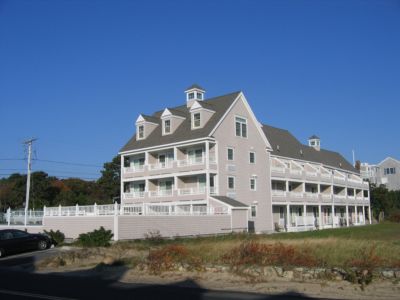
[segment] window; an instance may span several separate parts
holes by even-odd
[[[228,189],[234,189],[235,187],[235,178],[231,176],[229,176],[228,179]]]
[[[171,131],[171,121],[169,120],[164,120],[164,134],[169,134]]]
[[[255,205],[251,205],[251,217],[253,218],[257,216],[257,206]]]
[[[197,92],[197,99],[202,100],[203,98],[203,97],[202,93]]]
[[[284,219],[284,207],[280,206],[279,209],[279,211],[280,219]]]
[[[250,177],[250,190],[255,191],[256,191],[256,178],[252,177],[251,179]]]
[[[390,174],[395,174],[396,172],[395,173],[395,168],[390,168]]]
[[[234,160],[234,149],[232,148],[227,148],[227,159],[231,161]]]
[[[200,113],[197,113],[193,114],[193,127],[195,128],[200,127],[201,123],[201,117]]]
[[[236,137],[237,136],[246,138],[247,136],[247,120],[243,118],[239,117],[236,117],[235,120]]]
[[[138,125],[138,139],[143,139],[144,137],[144,125],[140,125],[139,127]]]
[[[195,98],[195,93],[193,92],[191,93],[189,93],[188,98],[190,100]]]
[[[254,164],[255,162],[255,152],[250,152],[249,155],[249,163]]]

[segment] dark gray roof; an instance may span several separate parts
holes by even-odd
[[[126,151],[133,150],[155,146],[159,146],[172,143],[201,138],[208,136],[234,101],[241,92],[235,92],[226,95],[213,98],[203,101],[199,101],[199,102],[215,112],[203,128],[192,130],[191,127],[191,119],[189,109],[186,105],[184,105],[172,108],[174,114],[178,112],[182,116],[186,118],[175,131],[173,134],[167,135],[162,135],[161,120],[160,118],[163,111],[159,111],[153,114],[152,121],[160,125],[155,128],[144,140],[136,140],[136,135],[134,134],[124,147],[120,150],[121,152]]]
[[[177,116],[186,117],[186,113],[182,111],[171,108],[167,108],[172,114],[173,115]]]
[[[323,149],[317,150],[301,143],[287,130],[281,129],[266,125],[264,124],[262,128],[273,150],[270,154],[289,158],[314,162],[356,173],[359,173],[341,154]]]
[[[145,120],[146,121],[154,123],[158,123],[159,121],[158,119],[152,116],[148,116],[148,115],[141,114],[141,115]]]
[[[192,89],[198,89],[204,91],[205,91],[203,88],[196,84],[192,84],[191,86],[186,89],[186,91]]]
[[[242,208],[247,207],[249,206],[245,204],[229,197],[225,196],[212,196],[212,198],[216,198],[215,199],[225,203],[231,206],[232,207],[237,207],[235,208],[244,207]]]
[[[309,139],[321,139],[319,137],[314,134],[314,136],[313,134],[310,138],[309,136]]]

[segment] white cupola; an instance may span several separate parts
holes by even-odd
[[[205,91],[203,88],[196,84],[194,84],[185,90],[187,105],[187,107],[191,107],[194,102],[196,101],[200,101],[204,100],[204,97]]]
[[[312,135],[308,140],[309,146],[314,148],[315,150],[320,151],[320,138],[318,136],[314,135]]]

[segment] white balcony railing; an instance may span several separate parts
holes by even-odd
[[[306,192],[304,194],[306,198],[309,198],[314,199],[318,198],[319,193],[318,195],[318,193]]]
[[[285,197],[286,195],[286,191],[282,190],[272,190],[272,196],[275,197]]]
[[[299,198],[303,198],[304,196],[305,195],[301,192],[290,192],[288,193],[289,197]]]
[[[184,188],[182,189],[178,189],[178,195],[195,195],[204,194],[205,192],[205,188]]]
[[[173,195],[173,190],[161,190],[157,191],[150,191],[150,197],[168,197]]]
[[[136,166],[124,167],[124,173],[128,174],[131,173],[135,173],[144,171],[144,165],[138,165]]]
[[[126,199],[143,198],[145,197],[145,191],[133,191],[135,192],[124,193],[124,198]]]
[[[317,177],[318,173],[317,175],[317,172],[306,171],[306,176],[313,177]]]
[[[178,160],[178,167],[183,167],[193,165],[200,165],[205,163],[203,162],[205,162],[203,158],[192,158],[194,159],[190,159]]]
[[[300,169],[289,169],[290,174],[295,175],[302,175],[302,170]]]
[[[285,173],[285,169],[284,167],[272,166],[271,169],[272,172],[281,173]]]
[[[218,190],[217,187],[210,187],[210,194],[213,195],[217,195],[218,194]]]
[[[333,174],[326,173],[322,173],[321,171],[321,176],[322,178],[331,179],[332,175]]]
[[[164,162],[152,164],[149,164],[149,166],[150,170],[154,170],[165,169],[172,168],[173,166],[173,161],[167,161],[169,162]]]

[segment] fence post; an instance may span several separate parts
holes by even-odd
[[[43,209],[42,224],[43,227],[45,224],[44,220],[46,215],[46,207],[44,204]]]
[[[98,204],[94,203],[94,215],[97,216],[97,205]]]
[[[118,215],[118,204],[116,201],[114,204],[114,215]]]
[[[78,216],[79,214],[79,206],[77,202],[75,210],[75,215]]]
[[[7,210],[7,220],[8,226],[10,226],[11,216],[11,209],[10,206]]]
[[[142,208],[142,215],[145,216],[146,215],[145,208],[145,204],[143,201]]]
[[[58,216],[61,216],[61,203],[59,206],[58,212]]]

